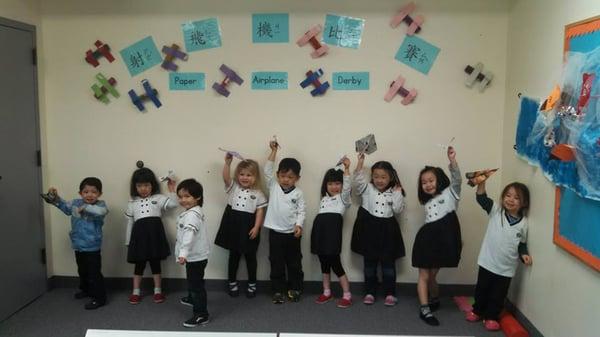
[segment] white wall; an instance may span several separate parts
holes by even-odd
[[[159,175],[172,167],[181,178],[196,177],[205,187],[205,208],[211,239],[215,235],[226,200],[220,176],[223,154],[217,150],[218,146],[235,149],[263,164],[268,153],[267,141],[276,133],[283,148],[278,157],[295,156],[303,166],[299,184],[307,198],[308,212],[303,248],[306,279],[320,280],[319,262],[309,252],[309,232],[318,205],[320,182],[326,169],[333,165],[341,153],[348,153],[354,160],[353,141],[369,133],[376,134],[379,150],[366,161],[390,160],[397,169],[408,192],[408,206],[400,219],[408,255],[398,262],[399,281],[414,281],[417,273],[410,265],[412,242],[423,219],[423,208],[418,204],[416,187],[419,170],[426,164],[447,167],[445,155],[436,144],[446,142],[454,136],[462,171],[500,166],[502,153],[502,127],[504,114],[508,8],[506,2],[469,0],[448,2],[418,1],[418,11],[427,17],[421,37],[440,47],[441,51],[429,75],[425,76],[394,60],[394,55],[402,41],[406,27],[390,29],[387,22],[399,5],[397,1],[258,1],[228,1],[227,6],[185,1],[111,1],[87,2],[60,0],[42,4],[43,21],[46,142],[45,165],[46,187],[56,186],[64,197],[75,197],[79,181],[85,176],[96,175],[104,181],[104,197],[111,209],[104,228],[103,273],[111,277],[128,277],[133,267],[125,262],[123,213],[128,199],[129,179],[137,160],[142,160]],[[94,69],[82,60],[85,52],[97,38],[107,42],[115,52],[151,34],[159,48],[164,44],[182,43],[181,22],[217,16],[223,33],[223,47],[191,54],[188,63],[179,63],[182,71],[206,72],[208,91],[188,93],[168,91],[167,73],[158,66],[134,78],[129,77],[120,57],[111,65],[102,60],[100,68]],[[327,12],[367,19],[362,44],[358,50],[332,47],[329,56],[316,60],[309,58],[309,48],[298,48],[294,42],[310,25],[323,22]],[[476,258],[484,231],[485,215],[475,203],[473,190],[465,184],[459,213],[465,244],[460,268],[441,271],[440,282],[474,284],[476,276]],[[334,71],[370,71],[371,89],[365,92],[330,91],[322,98],[313,98],[298,86],[305,71],[321,66],[329,76]],[[48,235],[51,245],[50,275],[77,275],[68,238],[69,219],[56,210],[47,210]],[[287,11],[290,15],[290,44],[252,45],[250,37],[251,13]],[[146,78],[159,90],[164,105],[160,110],[150,106],[148,113],[139,113],[126,96],[129,89],[140,90],[139,80]],[[481,61],[496,74],[495,82],[484,94],[463,87],[465,64]],[[251,91],[249,81],[250,72],[259,71],[289,71],[289,91]],[[95,101],[89,88],[97,71],[116,78],[123,97],[106,106]],[[362,260],[349,249],[351,229],[357,209],[355,204],[345,216],[343,262],[352,281],[362,281]],[[401,73],[407,78],[408,86],[419,89],[417,100],[411,106],[402,106],[397,98],[390,105],[382,99],[391,80]],[[247,82],[241,87],[233,86],[231,98],[218,97],[209,86],[223,78],[217,68],[224,62],[240,72]],[[207,271],[207,278],[226,278],[226,251],[214,246]],[[259,279],[268,279],[267,235],[259,250]],[[184,270],[169,259],[163,266],[165,277],[184,277]],[[173,216],[165,220],[169,237],[174,238]],[[498,192],[500,175],[490,182],[491,193]]]
[[[530,0],[517,2],[510,14],[506,112],[504,119],[503,146],[503,185],[515,180],[527,183],[530,188],[532,199],[529,233],[529,248],[534,260],[532,268],[522,269],[513,282],[511,299],[546,337],[571,336],[598,336],[598,309],[600,305],[600,274],[552,243],[555,186],[546,179],[539,168],[530,166],[525,162],[517,158],[513,149],[519,108],[518,91],[530,97],[544,99],[560,79],[565,25],[600,14],[600,2],[591,0],[561,1]]]
[[[0,0],[0,17],[8,18],[9,19],[26,23],[32,25],[38,25],[41,19],[40,12],[40,0]]]

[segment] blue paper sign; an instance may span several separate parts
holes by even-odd
[[[193,22],[182,23],[182,29],[187,53],[190,52],[214,48],[221,47],[221,35],[217,19],[215,18],[211,18]]]
[[[288,72],[252,72],[252,90],[288,90]]]
[[[187,73],[169,72],[169,90],[205,90],[205,73]]]
[[[561,194],[559,218],[560,223],[559,230],[560,234],[579,247],[590,253],[597,258],[600,258],[600,228],[598,221],[600,214],[600,205],[599,201],[583,198],[571,190],[566,188],[561,188]]]
[[[360,45],[365,20],[363,19],[344,16],[340,16],[328,14],[326,17],[325,25],[323,33],[323,40],[326,44],[357,49]]]
[[[151,36],[149,36],[143,39],[120,51],[120,54],[129,72],[132,77],[162,62],[162,58]]]
[[[403,42],[395,56],[395,59],[403,63],[424,74],[428,74],[440,50],[441,49],[415,36],[406,36]]]
[[[252,14],[252,39],[253,43],[289,43],[289,14],[285,13],[279,14]]]
[[[333,72],[332,77],[333,86],[333,90],[369,90],[369,72]]]

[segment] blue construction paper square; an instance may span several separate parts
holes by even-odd
[[[561,188],[561,196],[559,214],[559,230],[560,234],[582,249],[588,252],[597,258],[600,258],[600,222],[597,220],[600,219],[600,202],[593,200],[581,197],[571,190],[567,188]]]
[[[277,14],[252,14],[252,39],[253,43],[289,43],[289,14],[285,13],[279,13]]]
[[[215,18],[211,18],[193,22],[187,22],[182,24],[182,30],[184,37],[185,44],[187,52],[191,52],[213,48],[221,47],[221,34],[217,19]]]
[[[252,90],[288,90],[288,72],[252,72]]]
[[[143,72],[148,69],[162,62],[162,58],[151,36],[149,36],[141,40],[120,51],[120,54],[129,72],[132,77]]]
[[[369,90],[369,72],[333,72],[332,76],[333,90]]]
[[[428,74],[435,61],[440,50],[441,49],[416,36],[406,36],[403,42],[395,56],[395,59],[424,74]]]
[[[327,14],[326,16],[325,25],[323,33],[323,41],[330,45],[335,45],[343,47],[356,49],[360,46],[365,20],[358,18],[354,18],[346,16],[342,16]]]
[[[169,90],[205,90],[205,73],[189,73],[169,72]]]

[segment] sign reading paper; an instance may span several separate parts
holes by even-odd
[[[369,90],[369,72],[333,72],[332,77],[333,86],[333,90]]]
[[[365,20],[363,19],[344,16],[340,16],[328,14],[326,17],[325,25],[323,33],[323,40],[326,44],[357,49],[360,45]]]
[[[143,39],[120,51],[120,54],[129,72],[132,77],[162,62],[162,58],[151,36],[149,36]]]
[[[395,59],[403,63],[424,74],[428,74],[440,50],[441,49],[415,36],[406,36],[403,42],[395,56]]]
[[[211,18],[193,22],[182,23],[182,29],[187,53],[190,52],[214,48],[221,47],[221,35],[217,19],[215,18]]]
[[[289,43],[289,14],[285,13],[279,14],[252,14],[252,39],[253,43]]]
[[[288,90],[288,72],[252,72],[252,90]]]
[[[205,73],[187,73],[169,72],[169,90],[205,90]]]

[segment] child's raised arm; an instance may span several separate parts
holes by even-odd
[[[368,185],[368,181],[363,171],[363,167],[364,163],[365,155],[364,153],[359,153],[356,167],[353,176],[353,183],[355,186],[356,190],[359,195],[362,195],[366,189]]]
[[[485,181],[477,185],[476,198],[476,200],[479,204],[488,214],[491,212],[493,205],[493,200],[486,196]]]
[[[269,144],[271,151],[270,156],[269,154],[268,160],[264,167],[265,181],[266,179],[267,187],[270,189],[273,184],[275,183],[274,174],[274,163],[276,156],[278,145],[276,141],[270,141]]]
[[[455,192],[456,196],[460,196],[461,190],[462,178],[461,174],[460,169],[456,160],[456,152],[453,147],[449,146],[447,153],[449,161],[449,168],[451,175],[451,189]]]
[[[233,157],[228,151],[225,156],[225,162],[223,168],[222,175],[224,183],[227,189],[231,184],[232,182],[230,171],[230,168]]]
[[[341,199],[343,203],[348,208],[351,204],[351,186],[350,171],[349,166],[350,168],[350,161],[348,157],[344,158],[342,162],[344,166],[343,181],[342,191],[341,194]]]

